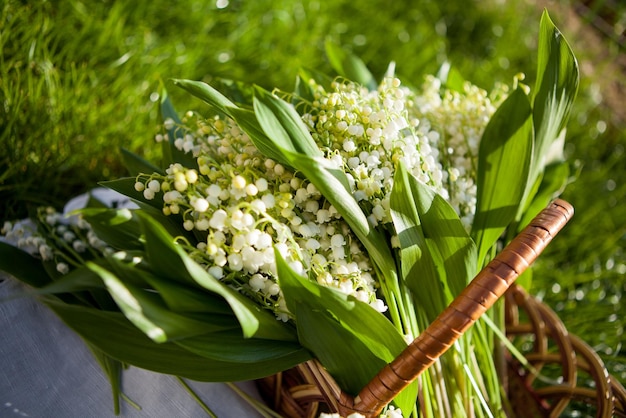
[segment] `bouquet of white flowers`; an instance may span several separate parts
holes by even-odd
[[[347,393],[354,395],[425,330],[503,246],[561,191],[568,179],[567,165],[561,160],[562,134],[579,84],[575,57],[546,14],[542,18],[536,86],[532,91],[518,76],[511,87],[498,85],[489,93],[463,80],[451,70],[427,78],[420,87],[405,86],[390,70],[378,84],[360,61],[329,43],[327,53],[341,77],[333,78],[302,69],[294,92],[269,92],[258,87],[224,83],[221,91],[201,82],[176,79],[175,84],[208,103],[211,116],[188,112],[181,119],[164,93],[162,102],[163,132],[155,138],[163,147],[163,164],[156,165],[124,151],[131,176],[102,184],[132,199],[134,205],[109,209],[94,199],[68,223],[51,208],[40,211],[38,235],[20,240],[23,247],[36,250],[37,258],[7,245],[0,245],[0,268],[35,287],[45,303],[88,343],[115,383],[123,364],[202,381],[234,381],[255,379],[283,371],[315,357]],[[502,310],[493,308],[415,383],[409,383],[395,398],[389,414],[436,416],[498,416],[504,412],[498,369],[493,357],[499,346]],[[5,234],[16,234],[12,224],[5,224]]]

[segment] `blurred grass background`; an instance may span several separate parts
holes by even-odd
[[[208,81],[220,76],[290,90],[299,67],[306,66],[331,73],[322,44],[329,37],[360,56],[377,76],[382,75],[390,61],[395,61],[398,75],[408,84],[419,84],[424,74],[435,73],[444,61],[450,61],[469,80],[489,90],[495,82],[509,83],[518,72],[527,73],[530,86],[535,69],[536,42],[541,8],[545,6],[572,46],[580,62],[582,74],[580,93],[569,126],[566,152],[579,179],[568,187],[564,195],[576,208],[575,218],[551,245],[537,266],[532,290],[557,311],[571,331],[588,341],[610,366],[611,371],[626,382],[626,348],[623,344],[626,318],[623,297],[626,292],[626,209],[626,165],[623,158],[626,145],[626,110],[624,104],[626,65],[626,5],[613,0],[531,1],[423,1],[417,6],[379,0],[262,0],[172,1],[159,0],[130,2],[107,0],[24,1],[4,0],[0,14],[0,220],[25,217],[41,204],[60,207],[70,198],[93,187],[98,181],[124,174],[118,152],[120,145],[151,158],[157,152],[152,140],[158,122],[157,104],[162,83],[167,86],[179,111],[202,106],[167,83],[168,78],[187,78]]]

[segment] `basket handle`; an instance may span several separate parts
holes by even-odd
[[[497,301],[517,278],[538,256],[573,215],[573,206],[558,198],[533,219],[528,226],[507,245],[470,283],[438,317],[394,360],[383,368],[361,391],[355,399],[342,392],[338,404],[339,414],[346,416],[355,411],[367,416],[378,416],[383,407],[392,401],[397,394],[416,379],[430,366],[488,309]]]

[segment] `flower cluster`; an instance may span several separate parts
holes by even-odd
[[[419,94],[403,86],[398,78],[386,77],[377,90],[370,91],[352,82],[333,82],[331,91],[326,91],[319,85],[313,84],[315,99],[305,117],[317,142],[325,150],[328,157],[344,168],[353,187],[357,200],[361,201],[373,224],[389,223],[389,200],[396,165],[401,160],[411,174],[447,199],[457,212],[468,229],[472,222],[476,201],[475,178],[479,140],[487,123],[506,93],[506,86],[498,86],[491,94],[469,83],[465,83],[463,92],[456,92],[443,88],[440,81],[432,76],[427,78]]]
[[[88,223],[79,216],[67,217],[50,206],[38,209],[37,218],[37,225],[31,222],[5,222],[0,232],[4,240],[29,253],[38,256],[44,261],[53,263],[57,272],[61,274],[67,274],[73,268],[82,265],[86,259],[90,259],[97,255],[111,254],[115,251],[98,237]]]
[[[413,98],[411,114],[423,121],[427,121],[431,129],[436,133],[433,137],[435,146],[439,148],[439,160],[448,176],[444,180],[450,203],[457,211],[467,229],[471,225],[475,213],[476,199],[476,187],[475,183],[479,145],[485,127],[500,103],[506,98],[508,86],[499,84],[489,93],[468,82],[463,83],[463,91],[458,91],[442,88],[441,81],[433,76],[428,76],[423,84],[421,94]]]
[[[203,121],[189,113],[188,121],[195,120],[196,129],[190,130],[176,144],[179,149],[192,153],[197,161],[197,169],[186,168],[179,164],[172,164],[163,175],[139,175],[134,188],[150,201],[159,194],[163,201],[163,214],[180,216],[186,230],[193,230],[203,238],[195,248],[189,248],[190,254],[216,278],[228,282],[257,299],[274,311],[280,319],[287,320],[289,316],[276,279],[275,247],[295,272],[317,279],[318,283],[336,288],[382,311],[387,308],[377,296],[371,265],[359,242],[333,207],[308,180],[301,178],[288,168],[260,154],[247,135],[230,120],[217,118]]]
[[[438,160],[438,148],[431,146],[437,133],[421,127],[420,120],[409,115],[408,108],[411,104],[411,91],[400,86],[400,79],[389,77],[384,79],[379,88],[373,91],[351,82],[334,82],[328,92],[318,85],[314,85],[315,97],[310,109],[304,116],[311,129],[313,137],[325,152],[326,156],[345,171],[356,198],[369,216],[369,221],[374,225],[390,223],[389,199],[396,165],[402,160],[410,173],[442,194],[447,193],[442,187],[445,174]]]
[[[178,149],[193,156],[197,167],[185,167],[179,163],[171,164],[164,174],[141,174],[136,178],[135,189],[147,200],[162,199],[164,215],[180,217],[183,227],[200,237],[200,244],[188,249],[189,253],[215,277],[250,295],[275,312],[279,319],[288,320],[289,316],[276,279],[275,248],[297,273],[349,294],[383,312],[387,307],[376,295],[377,286],[371,264],[360,243],[336,210],[309,181],[290,168],[262,155],[244,131],[228,118],[214,117],[206,120],[189,111],[178,129],[185,131],[174,143]],[[473,216],[476,190],[474,180],[478,140],[496,106],[482,89],[467,84],[463,93],[448,92],[433,78],[427,79],[422,96],[402,86],[399,79],[387,76],[376,90],[370,91],[355,83],[336,80],[328,91],[311,80],[314,101],[306,103],[302,117],[325,157],[345,172],[354,195],[374,227],[380,225],[392,232],[389,205],[395,167],[401,160],[410,173],[449,200],[468,226]],[[174,122],[170,119],[164,123],[166,129],[174,128]],[[156,141],[167,140],[167,135],[157,135]]]

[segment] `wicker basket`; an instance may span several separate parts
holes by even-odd
[[[507,334],[512,338],[523,338],[531,342],[532,350],[525,354],[529,365],[524,366],[512,358],[507,359],[509,400],[517,416],[559,416],[572,401],[593,405],[598,417],[626,416],[626,391],[616,380],[610,377],[603,364],[593,350],[578,338],[569,334],[557,316],[546,306],[529,296],[518,286],[512,286],[514,281],[537,257],[573,214],[572,206],[561,200],[556,200],[533,220],[493,261],[489,263],[439,317],[406,348],[396,359],[386,366],[354,398],[342,391],[321,365],[315,360],[304,363],[293,369],[259,380],[258,385],[261,393],[271,407],[282,416],[291,418],[316,417],[322,412],[336,412],[344,416],[356,411],[368,417],[377,416],[382,408],[431,365],[497,300],[506,293]],[[515,408],[516,402],[521,402],[525,408]],[[542,368],[551,378],[543,377]]]

